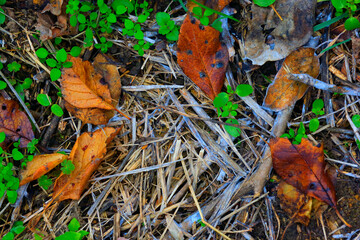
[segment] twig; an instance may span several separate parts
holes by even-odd
[[[352,89],[348,87],[342,86],[344,87],[333,85],[335,84],[329,84],[321,81],[315,78],[314,78],[307,74],[288,74],[288,78],[295,81],[301,82],[308,85],[312,86],[318,89],[335,93],[339,93],[349,95],[356,96],[360,96],[360,88],[354,89]]]

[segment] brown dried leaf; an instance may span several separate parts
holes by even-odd
[[[219,92],[220,94],[225,78],[225,74],[229,59],[227,48],[221,44],[219,37],[221,33],[209,26],[204,26],[200,24],[200,21],[187,15],[181,27],[178,43],[178,63],[186,75],[203,91],[213,100]]]
[[[64,99],[72,105],[78,108],[98,108],[108,110],[114,110],[112,103],[111,95],[107,84],[100,74],[94,71],[94,69],[90,62],[86,61],[83,61],[79,58],[75,58],[71,57],[69,61],[73,62],[73,68],[67,68],[63,69],[61,80],[60,79],[62,94],[63,92]]]
[[[102,99],[107,98],[114,99],[111,103],[114,109],[116,105],[121,93],[121,86],[120,75],[115,65],[108,63],[114,60],[110,57],[99,54],[92,65],[92,67],[88,61],[84,66],[80,65],[85,71],[77,69],[75,70],[79,76],[87,76],[79,79],[86,83],[90,81],[98,83],[92,83],[92,86],[95,85],[95,87],[100,84],[105,90],[105,95],[101,96]],[[69,102],[65,101],[65,106],[67,110],[75,116],[83,121],[83,123],[89,123],[97,125],[104,124],[108,123],[109,119],[114,116],[113,110],[109,110],[103,109],[99,107],[90,107],[84,108],[75,106]],[[69,73],[64,77],[68,78],[72,73],[68,70],[63,70]],[[74,97],[78,97],[75,94]],[[99,94],[98,92],[94,94]]]
[[[262,65],[268,61],[274,61],[282,59],[288,56],[291,52],[305,44],[310,38],[313,33],[313,28],[315,21],[315,13],[316,1],[312,0],[305,0],[301,1],[295,0],[276,0],[274,6],[284,20],[282,22],[270,7],[264,8],[252,4],[250,12],[249,10],[245,21],[247,29],[246,34],[242,39],[242,51],[241,51],[243,60],[251,60],[253,65]]]
[[[34,138],[34,135],[31,124],[28,118],[25,113],[19,110],[19,106],[16,101],[12,100],[7,100],[0,96],[0,103],[1,107],[0,116],[0,132],[4,132],[7,138],[15,142],[20,139],[20,147],[26,147],[29,142]]]
[[[29,182],[37,179],[44,175],[66,159],[67,159],[67,156],[63,154],[58,153],[54,153],[52,154],[48,154],[38,155],[34,156],[33,160],[27,163],[26,169],[25,170],[21,172],[21,179],[20,186],[21,186]]]
[[[68,199],[78,200],[80,198],[83,191],[88,183],[88,181],[93,173],[98,167],[101,162],[103,157],[106,153],[106,146],[118,133],[120,129],[116,129],[111,127],[106,127],[102,129],[99,129],[92,133],[83,133],[77,140],[68,158],[75,164],[75,168],[70,175],[66,175],[62,174],[57,180],[54,187],[54,199],[61,201]]]
[[[296,103],[296,101],[302,98],[308,88],[308,85],[288,79],[287,74],[291,73],[295,74],[304,73],[308,74],[313,77],[316,78],[319,73],[320,65],[319,60],[314,54],[315,50],[311,48],[301,48],[291,53],[284,61],[281,68],[276,75],[273,83],[269,85],[264,102],[265,106],[275,111],[279,111],[284,109]]]

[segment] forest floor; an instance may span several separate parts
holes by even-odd
[[[2,24],[0,14],[0,132],[5,132],[7,139],[0,137],[1,150],[0,187],[0,239],[81,239],[80,230],[90,239],[360,239],[360,142],[359,65],[360,42],[357,29],[350,31],[344,29],[346,17],[314,29],[319,24],[335,18],[335,11],[330,2],[276,0],[274,6],[282,21],[271,7],[261,8],[253,5],[251,1],[198,1],[209,7],[227,14],[240,21],[224,18],[222,22],[223,32],[204,36],[205,43],[219,40],[219,48],[209,61],[222,73],[209,80],[216,94],[206,92],[201,71],[193,79],[191,71],[198,71],[197,53],[189,49],[198,44],[196,37],[180,46],[180,41],[192,34],[180,29],[187,16],[181,1],[139,1],[105,1],[110,10],[100,8],[101,1],[52,0],[32,1],[0,0],[6,16]],[[280,177],[272,168],[273,149],[270,140],[292,131],[314,145],[322,144],[321,153],[334,186],[335,202],[333,207],[300,193],[283,198],[279,193]],[[276,89],[276,100],[267,105],[269,89],[279,71],[287,66],[283,60],[304,46],[312,47],[311,62],[304,66],[317,71],[314,77],[326,85],[308,84],[304,90],[295,89],[289,100],[282,95],[288,87]],[[220,116],[213,100],[218,91],[229,92],[247,84],[254,89],[244,96],[229,93],[231,105],[237,104],[230,116]],[[19,187],[32,158],[56,153],[61,151],[61,165],[51,167],[46,159],[35,167],[41,174]],[[157,12],[168,12],[180,33],[178,42],[160,33],[156,16]],[[66,11],[71,4],[88,7],[76,12],[78,18],[70,20],[72,14]],[[321,98],[325,104],[317,110],[324,112],[316,114],[313,102]],[[317,119],[319,126],[311,132],[312,119]],[[274,105],[283,100],[286,106],[276,110]],[[115,7],[115,3],[125,6],[129,14]],[[197,23],[200,30],[209,31],[209,27]],[[306,73],[300,61],[298,73]],[[69,224],[75,217],[81,226]],[[236,124],[226,124],[227,118],[232,118]],[[75,171],[68,176],[65,171],[73,167]],[[139,21],[141,13],[146,15],[143,22]],[[296,206],[292,213],[287,204]],[[106,102],[106,94],[110,94],[110,103]],[[66,177],[71,182],[61,185]],[[95,91],[97,103],[92,103]],[[130,12],[129,5],[138,10]],[[86,156],[92,159],[87,166]],[[291,155],[283,147],[284,155]],[[96,137],[104,133],[105,139]],[[89,82],[81,86],[84,79]]]

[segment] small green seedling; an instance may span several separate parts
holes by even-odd
[[[75,167],[71,160],[64,160],[61,164],[62,168],[61,166],[61,170],[64,174],[68,175],[72,174],[71,173],[75,168]]]
[[[0,157],[0,162],[3,164],[0,164],[0,198],[2,198],[6,192],[8,201],[12,204],[16,202],[17,197],[17,193],[16,191],[19,187],[19,179],[14,176],[14,173],[12,169],[14,165],[10,162],[6,164],[4,161],[4,157]],[[4,132],[0,132],[0,143],[4,141],[6,136]],[[0,154],[4,153],[3,149],[0,146]]]
[[[13,62],[7,65],[8,70],[11,72],[18,72],[20,70],[21,66],[20,64],[14,61]]]
[[[77,240],[81,240],[81,239],[89,234],[89,232],[82,230],[78,230],[80,229],[80,225],[79,221],[75,218],[73,218],[70,222],[68,226],[69,231],[55,238],[55,240],[67,240],[72,239]]]
[[[289,133],[286,133],[280,136],[280,137],[285,138],[289,138],[287,139],[292,140],[292,144],[297,145],[301,143],[302,138],[307,138],[307,137],[304,124],[301,122],[297,131],[297,134],[294,133],[296,132],[292,129],[289,130]]]
[[[100,49],[101,51],[101,52],[105,53],[109,50],[107,49],[113,46],[113,43],[109,41],[106,41],[108,40],[104,37],[101,37],[100,40],[101,43],[96,44],[93,46],[97,49]]]
[[[13,225],[10,231],[11,232],[9,232],[1,239],[4,240],[14,240],[16,235],[20,234],[21,233],[25,230],[25,228],[22,221],[16,221]]]
[[[356,114],[352,116],[352,121],[357,128],[359,128],[360,126],[360,115],[358,114]]]
[[[331,0],[332,5],[333,5],[336,10],[336,16],[340,16],[341,15],[345,12],[349,12],[349,16],[347,20],[345,21],[344,26],[346,30],[353,30],[360,27],[360,23],[358,19],[352,15],[354,15],[354,14],[357,10],[359,6],[360,0]]]
[[[208,26],[209,24],[209,16],[213,14],[215,12],[209,9],[205,9],[203,12],[203,9],[200,7],[194,7],[193,10],[194,17],[200,20],[200,23],[204,25],[204,26]]]
[[[227,92],[222,92],[218,94],[215,98],[213,102],[213,105],[217,108],[219,117],[236,117],[237,115],[238,104],[233,104],[230,100],[231,97],[235,94],[236,94],[241,97],[244,97],[249,95],[253,92],[253,88],[250,85],[246,84],[239,84],[234,92],[229,85],[227,88]],[[232,126],[224,125],[225,130],[226,130],[231,136],[236,137],[240,136],[241,130],[242,129]],[[226,123],[234,124],[238,124],[237,120],[233,118],[226,119]]]
[[[170,15],[168,13],[162,12],[158,12],[156,15],[156,20],[160,28],[159,29],[159,33],[166,36],[166,38],[170,41],[177,41],[179,37],[179,28],[175,23],[174,21],[170,19]]]
[[[4,23],[5,22],[5,18],[6,18],[4,14],[1,13],[4,13],[4,10],[0,7],[0,25]],[[1,6],[5,4],[6,2],[6,0],[0,0],[0,6]]]
[[[53,184],[52,180],[47,177],[49,176],[44,175],[42,176],[38,179],[38,183],[40,187],[44,188],[46,190]]]
[[[317,99],[313,102],[312,107],[312,112],[317,116],[323,115],[324,113],[323,109],[324,107],[324,103],[322,99]],[[318,118],[314,118],[310,120],[309,125],[309,129],[311,132],[315,132],[319,127],[320,123]]]
[[[51,105],[51,112],[57,116],[60,117],[63,115],[63,111],[61,107],[57,104],[53,104],[52,106],[51,100],[47,94],[39,94],[37,97],[37,101],[43,106],[47,107]]]
[[[63,48],[57,51],[55,57],[55,59],[51,58],[47,58],[49,54],[49,52],[44,48],[39,48],[36,52],[36,54],[39,58],[41,61],[45,61],[48,66],[52,68],[50,72],[50,78],[53,82],[54,81],[58,80],[61,76],[61,70],[59,69],[63,68],[61,67],[68,68],[72,67],[72,62],[67,61],[67,52]]]

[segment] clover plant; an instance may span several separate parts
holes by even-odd
[[[158,12],[156,15],[156,20],[160,28],[159,29],[159,33],[166,36],[166,38],[170,41],[177,41],[179,37],[179,28],[175,23],[174,21],[170,19],[170,15],[168,13],[162,12]]]
[[[227,92],[222,92],[218,94],[215,98],[213,102],[213,105],[217,108],[219,117],[228,117],[230,116],[232,118],[228,118],[225,122],[227,123],[234,124],[238,124],[238,120],[234,119],[237,115],[238,104],[235,104],[230,100],[233,96],[235,94],[241,97],[244,97],[249,95],[253,92],[253,88],[250,85],[246,84],[239,84],[234,92],[229,85],[227,88]],[[241,130],[242,129],[232,126],[224,125],[224,128],[231,136],[236,137],[240,136]]]
[[[89,234],[89,232],[82,230],[78,230],[80,229],[80,225],[79,221],[75,218],[73,218],[68,225],[68,227],[69,231],[55,238],[55,240],[67,240],[72,239],[81,240],[81,239]]]
[[[4,13],[4,10],[0,7],[0,25],[4,23],[5,22],[5,18],[6,18],[4,14],[1,13]],[[0,0],[0,6],[1,6],[5,4],[6,2],[6,0]]]

